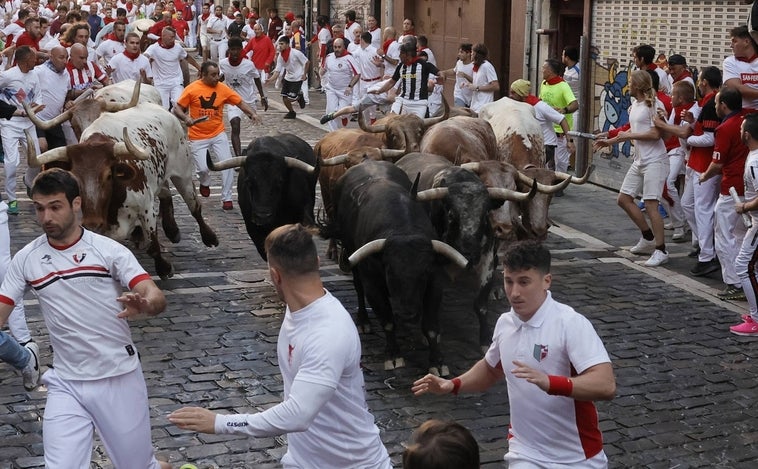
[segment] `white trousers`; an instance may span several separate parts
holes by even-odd
[[[680,148],[670,150],[668,154],[669,158],[669,173],[666,182],[666,187],[668,195],[673,200],[673,205],[669,204],[664,197],[662,200],[664,206],[669,214],[672,224],[676,228],[683,227],[685,221],[684,216],[684,212],[682,208],[680,195],[676,187],[676,182],[679,175],[683,172],[685,162],[684,157],[685,157],[684,150]]]
[[[4,201],[0,201],[0,282],[1,284],[11,261],[11,243],[8,225],[7,205]],[[24,343],[31,340],[31,335],[26,322],[23,300],[19,300],[16,304],[11,314],[8,319],[8,326],[13,337],[20,343]]]
[[[26,118],[13,117],[10,121],[4,120],[0,126],[0,133],[4,154],[5,186],[6,196],[9,202],[17,199],[16,194],[16,189],[17,185],[16,180],[17,170],[20,160],[19,143],[26,149],[27,147],[27,138],[24,130],[28,129],[33,137],[32,140],[38,155],[40,151],[39,145],[34,124]],[[40,171],[34,168],[27,168],[24,178],[26,186],[31,187],[34,178]]]
[[[758,294],[758,278],[756,275],[756,263],[758,260],[758,252],[756,249],[758,246],[758,221],[753,217],[752,224],[752,228],[747,231],[735,261],[735,268],[748,303],[748,313],[752,316],[753,320],[758,321],[758,302],[756,298]]]
[[[177,83],[173,85],[169,84],[156,84],[155,86],[159,93],[161,97],[162,102],[162,106],[168,111],[174,103],[175,104],[181,95],[184,89],[182,83]]]
[[[687,166],[686,173],[686,181],[685,190],[682,196],[682,206],[685,218],[694,232],[697,236],[700,248],[699,261],[704,262],[710,261],[715,257],[714,242],[714,210],[719,191],[721,176],[714,177],[701,184],[699,180],[700,173]]]
[[[555,159],[556,171],[562,172],[566,172],[568,169],[570,158],[570,153],[567,146],[567,139],[565,135],[558,135],[556,148],[555,151]]]
[[[715,238],[715,250],[721,265],[722,278],[724,282],[729,285],[740,285],[740,281],[736,271],[735,261],[747,229],[744,224],[741,216],[736,211],[734,207],[735,203],[730,195],[719,195],[715,207],[714,217],[715,221],[714,240]]]
[[[410,100],[397,96],[390,111],[396,114],[415,114],[421,118],[425,118],[428,103],[427,100]]]
[[[206,162],[206,152],[210,151],[212,157],[215,157],[215,161],[223,161],[231,158],[231,154],[228,139],[225,132],[221,132],[220,134],[209,139],[195,140],[190,140],[191,151],[196,163],[196,167],[200,184],[206,186],[210,186],[211,180],[210,171]],[[232,189],[234,173],[233,169],[221,171],[222,181],[222,201],[232,201]]]
[[[330,88],[326,88],[326,106],[325,113],[332,113],[344,107],[351,105],[352,95],[345,95],[344,90],[334,90]],[[333,119],[328,124],[330,130],[336,130],[343,127],[342,123],[342,119]]]
[[[146,386],[141,368],[120,376],[89,381],[63,380],[52,367],[42,376],[42,382],[46,385],[48,392],[43,424],[43,440],[45,467],[49,469],[88,469],[91,463],[94,429],[98,433],[113,464],[116,469],[161,469],[155,457],[151,439],[150,418]]]

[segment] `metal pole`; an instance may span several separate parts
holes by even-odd
[[[591,108],[593,100],[591,84],[589,52],[589,41],[584,34],[580,39],[580,99],[576,126],[576,130],[580,132],[590,132],[588,123],[591,112]],[[580,176],[585,173],[589,160],[590,142],[583,138],[575,138],[574,141],[576,145],[575,170],[576,174]]]

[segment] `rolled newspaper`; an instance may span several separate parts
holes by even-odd
[[[733,186],[729,188],[729,193],[733,199],[736,204],[743,203],[736,190]],[[750,229],[752,225],[751,217],[747,214],[743,212],[742,214],[741,214],[744,226],[748,229]]]
[[[569,136],[583,138],[593,140],[597,139],[595,135],[591,133],[580,132],[576,131],[568,131],[567,133]]]

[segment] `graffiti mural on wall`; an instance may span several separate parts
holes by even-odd
[[[599,131],[604,132],[619,128],[628,123],[631,100],[628,90],[628,72],[634,66],[631,62],[622,68],[616,60],[608,68],[595,61],[595,96],[599,96],[599,103],[596,99],[595,114]],[[629,158],[631,154],[631,142],[627,141],[621,144],[614,145],[597,153],[601,158],[608,159],[611,166],[617,166],[613,160],[621,158]]]

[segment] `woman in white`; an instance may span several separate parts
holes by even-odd
[[[658,204],[669,170],[669,163],[665,146],[660,130],[654,126],[653,121],[656,114],[657,103],[655,91],[652,87],[652,80],[648,72],[643,70],[635,70],[631,76],[629,87],[630,95],[635,99],[629,111],[630,131],[620,132],[615,138],[598,140],[595,147],[606,147],[625,141],[632,140],[635,148],[634,160],[623,181],[617,201],[618,204],[641,231],[642,235],[639,241],[630,251],[635,254],[651,254],[651,257],[643,264],[650,267],[658,266],[667,262],[669,257],[665,247],[663,220],[658,210]],[[646,212],[651,222],[649,227],[645,216],[633,200],[637,195],[641,195],[646,207]]]

